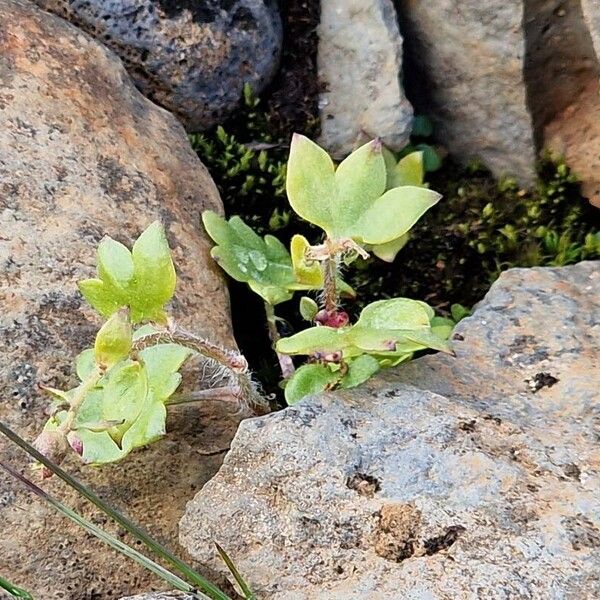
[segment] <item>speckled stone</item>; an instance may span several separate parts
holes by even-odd
[[[456,356],[430,355],[384,374],[357,389],[314,397],[278,413],[243,422],[219,473],[190,502],[180,525],[180,541],[201,563],[223,570],[209,542],[214,538],[226,549],[261,600],[399,600],[476,600],[480,599],[591,600],[600,597],[600,453],[598,442],[598,407],[600,399],[600,264],[590,262],[563,268],[514,269],[502,274],[474,314],[457,325],[453,340]]]
[[[96,246],[105,233],[129,245],[147,224],[159,217],[165,224],[180,279],[171,311],[186,325],[228,345],[233,344],[225,283],[209,256],[210,244],[199,227],[202,209],[223,210],[216,187],[188,143],[184,129],[173,116],[151,103],[136,90],[115,54],[62,19],[45,13],[26,0],[0,0],[0,271],[0,418],[31,441],[41,429],[50,400],[37,385],[65,388],[74,384],[73,358],[90,344],[101,322],[77,292],[76,281],[94,275]],[[65,521],[53,509],[37,501],[2,471],[0,475],[0,572],[44,600],[110,599],[148,589],[160,589],[160,581]],[[221,412],[214,404],[204,409],[193,405],[172,411],[166,440],[134,453],[122,464],[99,469],[81,467],[73,455],[64,466],[165,541],[176,545],[177,525],[187,499],[216,471],[239,419]],[[46,490],[89,515],[96,514],[56,480],[44,482]],[[0,436],[0,457],[30,474],[25,455]]]
[[[67,19],[100,40],[119,55],[139,89],[149,98],[176,114],[189,131],[202,130],[222,121],[239,104],[245,82],[259,93],[270,80],[277,69],[282,40],[282,28],[276,0],[34,0],[38,5]]]

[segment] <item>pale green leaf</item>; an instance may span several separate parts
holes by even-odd
[[[135,271],[135,286],[130,292],[131,319],[135,323],[145,320],[163,320],[164,306],[172,299],[176,285],[176,274],[165,232],[160,222],[155,221],[141,234],[134,244],[131,252]]]
[[[451,319],[449,319],[442,317],[434,317],[431,321],[431,329],[433,333],[444,340],[448,340],[455,326],[455,322]]]
[[[290,245],[290,248],[294,277],[297,282],[304,285],[308,285],[315,289],[323,287],[323,276],[322,271],[319,265],[316,261],[308,261],[306,258],[306,253],[310,246],[305,237],[301,235],[293,235]]]
[[[412,152],[401,159],[387,172],[387,182],[386,186],[388,190],[398,187],[405,186],[412,186],[423,187],[425,172],[423,161],[423,152],[418,151]]]
[[[410,238],[410,233],[406,233],[389,242],[383,244],[373,245],[370,249],[374,255],[383,260],[390,263],[394,261],[398,253],[406,244]]]
[[[341,328],[337,329],[323,326],[308,328],[299,332],[292,336],[280,339],[276,345],[277,351],[284,354],[294,355],[299,354],[304,355],[319,352],[331,353],[340,350],[348,343],[345,337],[347,328]]]
[[[129,360],[120,365],[109,373],[108,380],[103,392],[102,413],[102,419],[109,421],[116,421],[122,424],[113,428],[109,432],[113,439],[120,445],[123,436],[140,414],[145,403],[148,392],[148,383],[147,372],[144,366],[138,362]]]
[[[332,372],[327,366],[320,364],[308,364],[300,367],[288,381],[285,388],[285,398],[288,405],[293,405],[300,401],[304,397],[322,392],[337,382],[339,378],[339,374]]]
[[[121,290],[127,289],[132,283],[134,275],[134,265],[131,253],[127,247],[106,235],[101,241],[98,247],[97,256],[97,268],[99,276],[102,280],[114,287]]]
[[[175,392],[181,381],[181,376],[178,372],[180,368],[185,361],[191,354],[190,350],[180,345],[168,343],[169,344],[159,344],[145,348],[139,353],[145,366],[147,371],[149,387],[156,399],[164,403]]]
[[[354,225],[377,199],[384,193],[386,184],[386,176],[385,163],[381,151],[381,141],[373,140],[359,148],[342,161],[335,172],[335,180],[336,188],[335,203],[332,207],[332,217],[333,221],[326,230],[330,237],[342,238],[346,236],[346,232],[352,230]]]
[[[433,316],[433,311],[426,303],[406,298],[394,298],[392,299],[376,301],[366,306],[362,311],[356,324],[359,326],[370,327],[378,329],[408,329],[418,327],[428,327]]]
[[[89,377],[89,376],[96,367],[95,357],[95,353],[93,349],[86,349],[79,354],[76,358],[75,363],[76,371],[77,375],[82,382]]]
[[[336,186],[334,174],[334,165],[327,152],[306,137],[298,134],[293,134],[287,166],[286,188],[290,205],[299,216],[327,231],[329,230],[335,218],[331,212],[336,196]]]
[[[120,308],[126,305],[126,301],[124,301],[122,295],[114,288],[99,279],[88,279],[78,282],[78,287],[81,293],[88,303],[104,317],[108,317]]]
[[[97,254],[97,279],[90,279],[79,282],[79,289],[88,302],[103,316],[109,317],[120,308],[129,307],[132,322],[151,321],[164,322],[166,318],[164,311],[164,305],[172,299],[176,283],[176,276],[164,230],[157,220],[147,228],[136,241],[131,252],[122,244],[108,237],[104,238],[99,246]]]
[[[374,357],[366,354],[353,359],[355,360],[348,361],[348,370],[340,380],[339,385],[343,388],[350,388],[359,386],[379,371],[380,367],[378,360]]]
[[[399,237],[407,233],[422,215],[440,200],[441,195],[429,189],[412,186],[406,186],[390,190],[377,199],[362,215],[349,231],[349,237],[355,238],[364,243],[373,244],[383,244]]]
[[[319,310],[318,304],[311,298],[304,296],[300,299],[299,310],[301,315],[303,319],[307,321],[312,322],[316,316]]]

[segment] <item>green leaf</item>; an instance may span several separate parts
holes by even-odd
[[[165,403],[177,389],[181,381],[181,376],[178,371],[188,357],[192,354],[190,350],[182,346],[169,343],[147,347],[140,352],[140,356],[146,368],[148,379],[148,383],[150,390],[157,400]]]
[[[86,349],[77,356],[75,362],[77,377],[82,381],[86,380],[96,367],[95,357],[95,353],[94,349]]]
[[[366,354],[360,356],[355,359],[348,362],[348,369],[346,373],[341,379],[339,383],[340,387],[345,388],[351,388],[359,386],[366,381],[380,370],[380,366],[378,360],[374,357]]]
[[[414,149],[423,152],[423,161],[424,167],[426,172],[432,172],[436,171],[440,169],[442,165],[442,160],[440,156],[433,146],[426,144],[417,144]]]
[[[440,200],[441,195],[431,190],[414,186],[404,186],[387,191],[367,208],[360,217],[346,232],[346,236],[356,239],[360,242],[370,244],[382,244],[393,240],[407,233],[422,215]]]
[[[320,364],[306,364],[297,369],[287,383],[285,389],[285,398],[288,405],[294,405],[306,396],[316,394],[321,392],[337,382],[339,378],[339,373],[333,373],[327,366]]]
[[[128,356],[131,350],[132,344],[132,329],[127,310],[120,310],[112,315],[108,321],[103,325],[96,336],[94,350],[96,364],[108,369]]]
[[[390,263],[394,261],[398,253],[406,244],[410,239],[410,234],[406,233],[401,236],[389,242],[382,244],[372,246],[371,249],[374,255],[383,260]]]
[[[457,323],[463,319],[471,315],[472,311],[460,304],[456,303],[457,304],[452,304],[450,309],[453,320]]]
[[[299,216],[327,231],[332,226],[334,207],[337,193],[334,172],[334,165],[327,152],[306,137],[298,134],[293,134],[287,166],[286,188],[290,205]]]
[[[316,261],[307,261],[306,257],[306,253],[310,246],[305,237],[301,235],[294,235],[291,240],[290,249],[294,277],[297,282],[303,285],[309,286],[313,289],[320,289],[323,285],[323,276],[322,271],[319,265]]]
[[[286,354],[302,354],[306,355],[342,351],[344,358],[353,357],[365,352],[376,354],[408,354],[428,348],[449,352],[448,344],[431,330],[430,322],[434,315],[433,311],[426,303],[404,298],[377,301],[365,307],[355,325],[338,329],[324,326],[308,328],[290,337],[281,339],[277,344],[277,351]]]
[[[390,169],[388,167],[386,189],[391,189],[403,186],[410,186],[423,187],[425,171],[424,167],[423,151],[412,152],[401,159]]]
[[[176,285],[176,274],[165,232],[160,222],[154,221],[140,236],[133,245],[132,254],[135,273],[135,286],[130,297],[130,303],[132,315],[132,321],[136,323],[145,320],[164,321],[164,306],[172,299]]]
[[[327,153],[305,137],[295,134],[291,146],[287,172],[287,191],[290,204],[300,216],[322,228],[330,239],[341,240],[351,238],[362,244],[381,244],[389,242],[405,234],[425,211],[438,202],[441,196],[435,192],[408,185],[392,189],[385,193],[386,179],[386,164],[379,141],[375,140],[359,148],[349,156],[335,169]],[[416,176],[413,167],[407,168],[412,177]]]
[[[148,380],[146,368],[140,362],[128,360],[124,362],[110,372],[108,376],[108,381],[104,389],[102,409],[102,419],[109,421],[115,421],[121,424],[110,429],[109,433],[116,443],[121,446],[121,442],[125,434],[140,415],[145,404],[148,391]]]
[[[451,335],[455,325],[455,321],[443,317],[439,317],[435,316],[431,321],[431,329],[435,335],[439,337],[444,340],[448,340]]]
[[[382,154],[382,148],[380,140],[374,140],[359,148],[342,161],[335,172],[336,194],[335,212],[332,214],[333,220],[331,224],[331,236],[340,238],[347,237],[344,232],[350,231],[356,222],[360,220],[366,209],[370,206],[384,193],[386,184],[386,173],[385,164]],[[336,229],[339,233],[335,233]]]
[[[211,211],[205,211],[202,216],[205,229],[217,245],[211,250],[211,255],[232,278],[245,283],[268,303],[274,305],[290,299],[296,289],[309,290],[322,284],[307,275],[312,271],[308,267],[300,272],[304,281],[299,281],[295,278],[291,257],[285,246],[274,237],[269,235],[262,239],[238,217],[234,216],[228,221]]]
[[[311,298],[304,296],[300,299],[299,310],[301,315],[303,319],[307,321],[312,322],[316,316],[319,310],[318,304]]]
[[[176,276],[164,230],[157,220],[147,228],[136,241],[131,252],[122,244],[108,237],[104,238],[99,245],[97,255],[97,270],[98,278],[81,281],[78,285],[83,296],[102,316],[109,317],[121,308],[130,307],[132,323],[138,323],[146,320],[164,323],[166,318],[164,307],[172,298],[176,283]]]

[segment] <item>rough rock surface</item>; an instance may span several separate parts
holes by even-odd
[[[598,446],[600,264],[590,262],[563,268],[514,269],[503,274],[473,315],[459,324],[454,335],[455,357],[433,354],[390,372],[355,390],[316,396],[278,413],[243,422],[220,471],[189,504],[180,526],[180,540],[200,562],[220,569],[209,540],[218,539],[261,599],[398,600],[505,599],[509,598],[589,600],[600,597],[600,450]]]
[[[74,384],[72,360],[91,341],[100,321],[78,294],[75,282],[94,273],[96,244],[107,233],[129,245],[147,224],[158,217],[165,223],[179,273],[179,284],[172,312],[189,326],[227,344],[232,344],[226,288],[208,254],[210,245],[199,229],[200,210],[222,208],[214,183],[189,146],[183,129],[173,116],[152,104],[135,89],[117,57],[73,26],[23,0],[0,0],[0,268],[0,380],[3,392],[0,402],[0,419],[31,440],[41,430],[49,402],[37,385],[60,387]],[[98,598],[110,599],[158,585],[155,579],[59,518],[52,509],[32,499],[2,471],[0,475],[0,562],[2,575],[29,589],[36,598],[71,600]],[[173,412],[168,438],[148,450],[136,452],[121,465],[102,469],[79,468],[76,460],[69,461],[66,467],[150,529],[163,540],[174,542],[183,504],[216,470],[237,422],[234,418],[191,407]],[[1,438],[0,457],[25,470],[26,458]],[[68,504],[83,507],[59,482],[51,480],[44,486]]]
[[[268,83],[277,68],[282,38],[281,22],[275,0],[34,0],[43,8],[64,17],[99,39],[120,56],[141,91],[148,97],[176,114],[190,131],[201,130],[218,123],[238,105],[244,84],[248,82],[257,93]]]
[[[413,89],[411,99],[420,111],[430,115],[435,123],[437,136],[459,160],[481,159],[497,175],[509,173],[528,183],[534,176],[535,147],[523,73],[525,43],[522,30],[523,8],[521,1],[513,0],[468,1],[440,0],[433,2],[408,0],[398,4],[401,28],[405,39],[411,75],[409,83]]]
[[[582,180],[584,195],[600,206],[600,63],[597,57],[600,48],[594,49],[594,36],[598,45],[598,21],[600,17],[600,5],[596,2],[565,2],[561,0],[527,0],[525,4],[524,25],[527,48],[525,60],[525,75],[535,131],[539,147],[547,147],[565,156],[567,162]]]
[[[358,137],[364,136],[371,139],[379,135],[390,148],[399,149],[407,144],[412,124],[413,111],[404,94],[401,81],[402,61],[402,41],[392,0],[322,0],[321,5],[321,20],[318,30],[319,39],[318,54],[318,74],[324,88],[320,98],[322,131],[320,143],[338,158],[351,152]]]

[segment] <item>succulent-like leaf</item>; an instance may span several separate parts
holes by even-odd
[[[165,404],[177,389],[181,381],[179,370],[183,363],[190,355],[191,351],[180,345],[168,343],[147,347],[139,352],[139,362],[125,359],[114,365],[93,389],[87,393],[76,415],[73,425],[74,433],[83,445],[83,459],[85,463],[102,464],[121,460],[134,449],[154,441],[165,434],[166,410]],[[87,350],[78,357],[78,374],[83,380],[95,367],[94,350]],[[63,411],[53,417],[52,427],[57,427],[67,414]]]
[[[324,391],[327,387],[336,383],[340,377],[339,373],[335,373],[325,365],[316,363],[314,364],[307,364],[300,367],[287,382],[285,389],[285,398],[288,405],[292,405],[296,403],[306,396],[318,393]]]
[[[300,216],[324,229],[330,239],[353,239],[362,244],[383,244],[403,236],[429,208],[439,201],[440,195],[430,190],[410,185],[392,189],[385,193],[386,177],[385,163],[380,143],[376,140],[364,145],[347,157],[335,170],[332,161],[324,150],[303,136],[293,135],[287,171],[287,191],[290,204]]]
[[[396,187],[407,186],[412,186],[423,187],[425,171],[423,161],[423,152],[417,151],[409,154],[399,160],[392,168],[387,170],[387,189],[392,189]]]
[[[99,246],[97,256],[97,278],[79,281],[79,289],[88,302],[103,316],[109,317],[121,308],[128,307],[131,312],[131,322],[136,323],[146,320],[160,322],[165,322],[164,306],[172,299],[176,283],[176,276],[164,230],[157,220],[147,228],[136,241],[131,252],[122,244],[108,237],[104,238]]]

